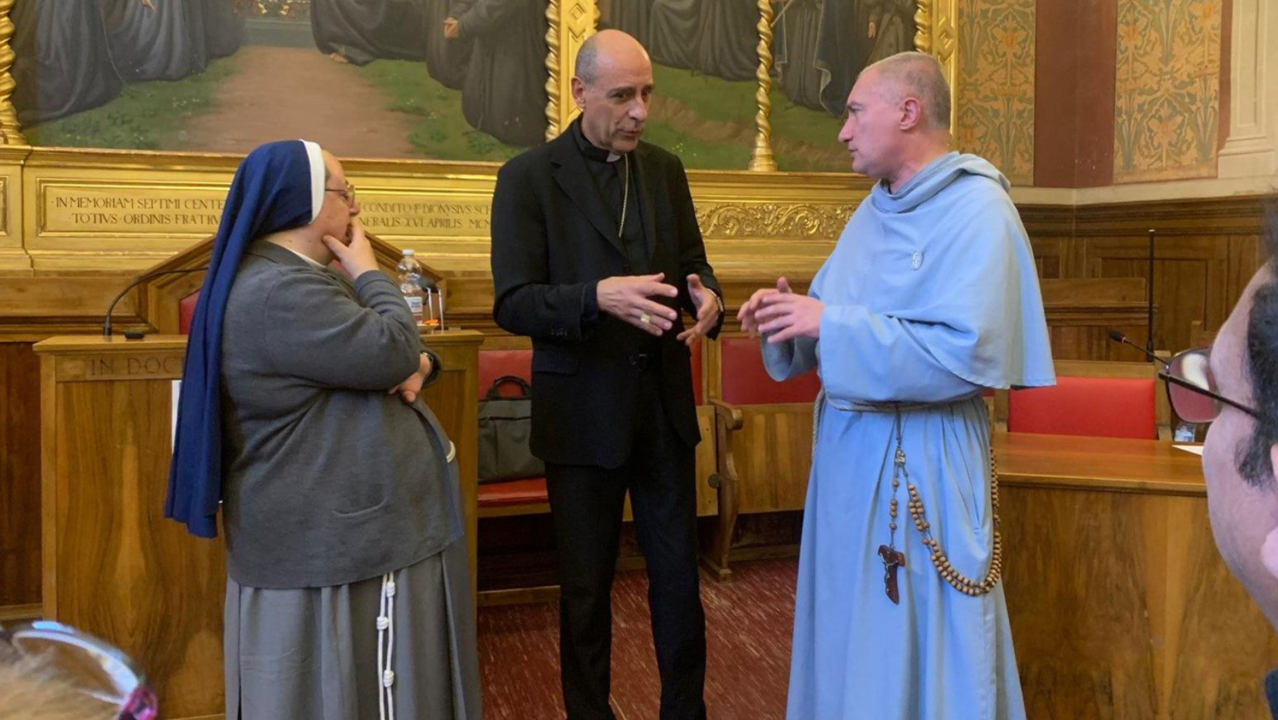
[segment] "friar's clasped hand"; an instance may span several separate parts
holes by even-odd
[[[759,334],[767,335],[769,343],[779,343],[799,337],[819,338],[820,324],[825,307],[824,303],[813,297],[793,293],[786,278],[778,278],[776,289],[768,288],[757,290],[741,308],[737,316],[743,330],[753,337]]]

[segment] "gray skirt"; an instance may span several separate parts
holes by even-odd
[[[275,590],[242,586],[228,578],[226,597],[224,651],[227,720],[370,720],[385,719],[478,720],[481,716],[477,652],[465,541],[460,539],[437,554],[394,573],[393,611],[384,631],[379,632],[378,620],[385,597],[382,576],[334,587]],[[393,674],[388,689],[381,683],[388,667]]]

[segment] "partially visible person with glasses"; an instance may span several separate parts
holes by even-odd
[[[1255,274],[1209,350],[1196,350],[1176,356],[1162,376],[1168,381],[1173,411],[1189,422],[1212,423],[1205,439],[1203,461],[1210,518],[1215,542],[1226,563],[1274,627],[1278,629],[1278,278],[1275,274],[1278,254],[1278,197],[1270,205],[1263,239],[1270,260]],[[1278,720],[1278,670],[1266,677],[1265,689],[1274,718]]]
[[[129,658],[116,648],[97,638],[57,622],[37,621],[0,626],[0,720],[153,720],[158,717],[158,703],[143,674]]]

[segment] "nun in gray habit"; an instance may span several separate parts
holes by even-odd
[[[423,349],[414,320],[394,283],[376,267],[356,215],[360,211],[339,162],[312,143],[287,140],[258,147],[241,164],[232,183],[191,328],[186,357],[166,512],[198,536],[215,537],[220,500],[228,555],[224,645],[227,719],[232,720],[480,719],[476,644],[454,448],[417,392],[438,372],[438,361]],[[328,266],[337,257],[354,280]]]

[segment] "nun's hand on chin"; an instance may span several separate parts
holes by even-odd
[[[377,261],[372,247],[366,236],[365,232],[358,220],[353,220],[350,227],[349,242],[344,244],[343,240],[330,235],[323,236],[322,241],[341,263],[352,278],[357,278],[365,272],[378,269]]]

